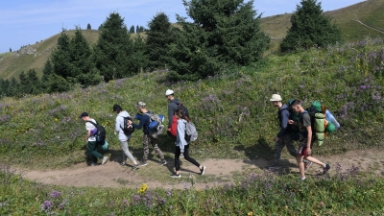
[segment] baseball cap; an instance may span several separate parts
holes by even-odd
[[[80,118],[84,117],[89,116],[87,112],[85,112],[81,113],[82,114],[78,117]]]
[[[174,91],[170,89],[168,89],[165,94],[166,96],[174,94]]]
[[[280,95],[278,94],[273,94],[270,100],[271,102],[282,101],[282,99]]]

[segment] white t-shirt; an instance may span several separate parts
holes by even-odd
[[[89,130],[93,131],[92,130],[96,128],[92,123],[86,122],[85,127],[88,133]],[[96,137],[94,136],[90,136],[88,139],[88,141],[92,141],[90,142],[96,141]],[[96,125],[96,121],[94,119],[90,119],[90,121],[94,122]]]

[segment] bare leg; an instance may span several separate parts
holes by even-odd
[[[326,164],[318,160],[318,159],[311,156],[307,156],[305,159],[319,165],[323,167],[325,167]]]
[[[302,156],[298,155],[297,158],[297,162],[299,167],[300,175],[302,179],[305,178],[304,161],[303,163],[304,156]]]

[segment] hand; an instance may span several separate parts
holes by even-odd
[[[132,122],[131,120],[130,120],[128,120],[128,124],[130,124],[131,126]]]
[[[274,140],[275,142],[279,141],[279,137],[275,137]]]
[[[170,132],[171,132],[171,128],[166,129]]]
[[[311,155],[311,148],[309,147],[307,147],[306,152],[307,150],[307,155]]]
[[[294,121],[293,120],[288,120],[288,124],[292,124],[290,125],[294,124]]]

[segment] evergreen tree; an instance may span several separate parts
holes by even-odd
[[[12,52],[12,48],[9,48],[9,52]]]
[[[11,79],[11,83],[9,89],[9,96],[15,96],[19,94],[19,84],[15,78],[14,77]]]
[[[92,28],[91,29],[91,24],[88,23],[87,26],[87,30],[91,30]]]
[[[29,82],[28,77],[24,72],[23,70],[19,76],[20,83],[20,87],[19,92],[21,94],[28,94],[30,91],[31,87]]]
[[[135,33],[135,26],[133,24],[130,28],[129,32],[131,33]]]
[[[41,84],[36,72],[34,69],[30,69],[27,73],[26,78],[27,76],[28,83],[27,81],[28,86],[29,84],[28,91],[24,93],[33,94],[39,94],[41,91]]]
[[[106,81],[132,75],[138,72],[144,64],[145,67],[146,57],[140,54],[142,50],[135,50],[134,46],[141,46],[139,41],[143,39],[138,39],[138,41],[134,42],[130,39],[130,36],[124,23],[124,19],[117,13],[111,13],[107,20],[103,23],[103,27],[99,35],[98,41],[94,48],[96,67],[104,77]],[[140,60],[136,59],[139,57],[141,58]],[[131,60],[135,58],[135,61]]]
[[[147,34],[146,45],[146,52],[148,56],[148,61],[149,59],[148,65],[151,70],[156,69],[165,68],[168,63],[167,49],[170,44],[176,41],[175,32],[174,34],[175,29],[172,26],[167,15],[163,13],[158,13],[148,24],[149,28],[146,33]]]
[[[70,39],[68,35],[63,31],[59,37],[56,50],[54,50],[51,56],[53,67],[53,69],[54,73],[65,78],[73,76],[72,72],[71,61],[71,52]]]
[[[43,69],[43,73],[42,80],[43,84],[44,84],[49,81],[49,77],[53,74],[53,70],[52,65],[50,61],[51,60],[47,60]]]
[[[244,4],[244,0],[183,0],[187,13],[194,22],[189,22],[177,15],[178,21],[184,31],[178,31],[177,41],[170,46],[170,54],[172,58],[170,65],[175,72],[170,74],[170,78],[175,79],[197,79],[215,75],[221,68],[224,64],[237,65],[247,65],[262,59],[263,53],[269,44],[270,40],[260,29],[260,22],[261,16],[256,16],[257,14],[253,7],[253,0]]]
[[[136,27],[136,33],[140,33],[140,29],[138,25]]]
[[[321,2],[317,3],[317,0],[301,0],[301,5],[297,5],[296,12],[292,15],[291,20],[292,26],[288,31],[286,36],[283,40],[280,46],[283,52],[296,50],[302,48],[306,49],[310,48],[314,46],[325,47],[326,45],[334,43],[341,40],[341,31],[336,25],[331,23],[331,19],[323,14],[321,6]]]

